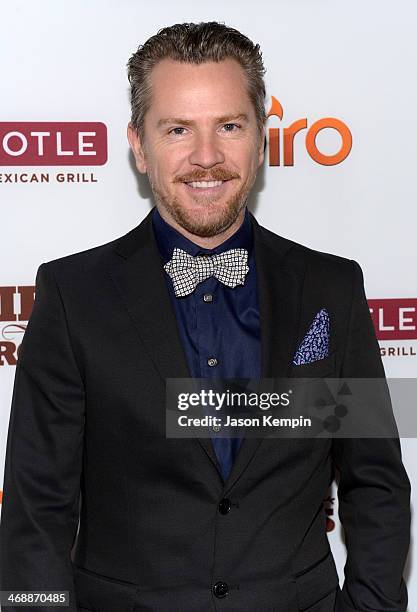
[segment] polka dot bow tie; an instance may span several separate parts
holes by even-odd
[[[164,268],[172,280],[176,297],[180,297],[185,296],[193,292],[198,284],[208,278],[213,276],[227,286],[232,287],[244,284],[245,277],[249,269],[247,264],[248,256],[248,250],[241,248],[231,249],[220,254],[192,256],[182,249],[175,248],[172,259],[164,265]]]

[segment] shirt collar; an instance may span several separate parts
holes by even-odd
[[[187,238],[164,220],[155,206],[152,212],[152,221],[155,237],[162,257],[165,263],[172,258],[174,248],[178,248],[182,249],[192,256],[204,253],[211,254],[218,254],[233,248],[244,248],[248,250],[248,254],[250,255],[253,243],[253,233],[252,225],[247,207],[245,209],[244,219],[237,231],[222,243],[213,249],[208,249],[201,247]]]

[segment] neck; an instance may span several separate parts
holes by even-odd
[[[170,225],[185,237],[199,246],[208,249],[212,249],[220,245],[236,232],[242,224],[244,219],[246,206],[243,207],[235,221],[224,231],[212,237],[201,237],[190,232],[177,223],[164,208],[157,206],[158,211],[163,219]]]

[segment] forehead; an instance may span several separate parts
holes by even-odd
[[[196,110],[200,113],[214,111],[226,111],[238,106],[242,110],[250,112],[251,104],[247,88],[247,78],[243,69],[237,61],[232,58],[228,58],[219,62],[205,62],[201,64],[195,64],[176,61],[169,59],[163,59],[156,64],[150,73],[151,97],[150,114],[157,114],[169,111],[173,111],[185,114]]]

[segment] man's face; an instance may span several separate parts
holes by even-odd
[[[151,106],[145,117],[145,134],[143,143],[129,123],[128,136],[134,153],[138,170],[148,175],[157,206],[162,215],[195,235],[207,237],[216,235],[224,231],[233,224],[244,207],[248,194],[254,183],[258,168],[263,162],[264,143],[258,132],[255,112],[247,92],[246,77],[240,65],[234,59],[226,59],[219,63],[209,62],[198,65],[163,59],[153,68],[150,79],[152,92]]]

